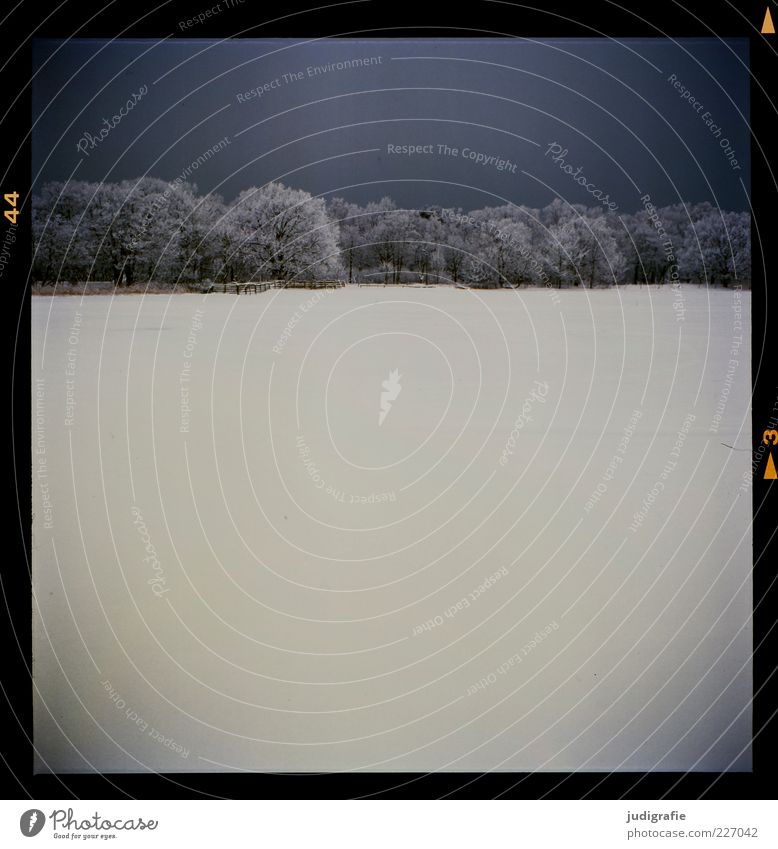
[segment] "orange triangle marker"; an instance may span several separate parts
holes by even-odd
[[[775,29],[769,7],[766,10],[765,16],[761,30],[761,34],[775,34]]]
[[[764,475],[764,479],[774,480],[778,478],[778,474],[776,473],[776,469],[771,452],[768,455],[768,460],[766,468]]]

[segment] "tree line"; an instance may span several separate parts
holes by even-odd
[[[748,286],[750,282],[750,218],[748,213],[723,211],[707,202],[654,207],[645,195],[640,211],[623,215],[556,199],[542,209],[510,204],[469,211],[433,206],[420,210],[399,208],[389,197],[361,206],[338,197],[327,200],[276,182],[243,191],[229,204],[216,194],[199,195],[194,184],[143,178],[115,183],[50,182],[33,199],[33,281],[37,283],[109,281],[117,286],[148,282],[173,286],[227,281],[344,279],[350,282],[457,284],[478,287],[539,285],[592,287],[629,283],[672,284],[682,282]]]

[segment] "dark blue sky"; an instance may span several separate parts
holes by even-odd
[[[360,203],[390,195],[402,206],[419,207],[434,204],[470,209],[509,201],[542,207],[558,194],[571,202],[598,205],[593,191],[606,195],[625,213],[641,208],[640,195],[648,192],[656,204],[708,200],[726,209],[746,210],[749,181],[748,45],[746,40],[548,40],[447,40],[209,41],[36,41],[34,51],[33,174],[36,184],[55,179],[119,180],[147,174],[172,181],[225,136],[230,142],[191,173],[201,192],[217,191],[230,200],[242,189],[275,179],[316,194],[339,195]],[[88,133],[94,140],[142,85],[148,89],[120,121],[84,155],[76,146]],[[370,60],[368,65],[317,72],[307,69],[355,59]],[[389,150],[418,144],[428,151],[409,157]],[[568,152],[557,163],[545,152],[554,141]],[[560,168],[569,163],[587,189]],[[479,155],[495,157],[484,166],[473,159]],[[438,144],[457,150],[458,154],[440,154]],[[507,160],[505,171],[494,167],[497,160]]]

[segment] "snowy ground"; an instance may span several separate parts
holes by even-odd
[[[41,297],[33,299],[33,402],[35,739],[39,770],[713,770],[750,768],[750,295],[723,291],[620,288],[607,291],[475,291],[389,287],[208,296]]]

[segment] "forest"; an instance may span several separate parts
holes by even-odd
[[[666,284],[695,283],[716,286],[750,286],[750,215],[746,212],[724,211],[708,202],[680,203],[656,208],[646,194],[636,212],[627,214],[569,203],[557,198],[541,209],[509,204],[468,211],[432,206],[422,209],[401,209],[389,197],[361,206],[335,196],[328,200],[276,182],[243,191],[231,203],[212,193],[200,196],[195,184],[146,177],[122,182],[49,182],[33,198],[33,284],[44,285],[106,281],[118,287],[142,284],[185,289],[223,281],[296,281],[338,279],[350,283],[454,284],[476,288],[537,286],[597,288],[623,284]]]

